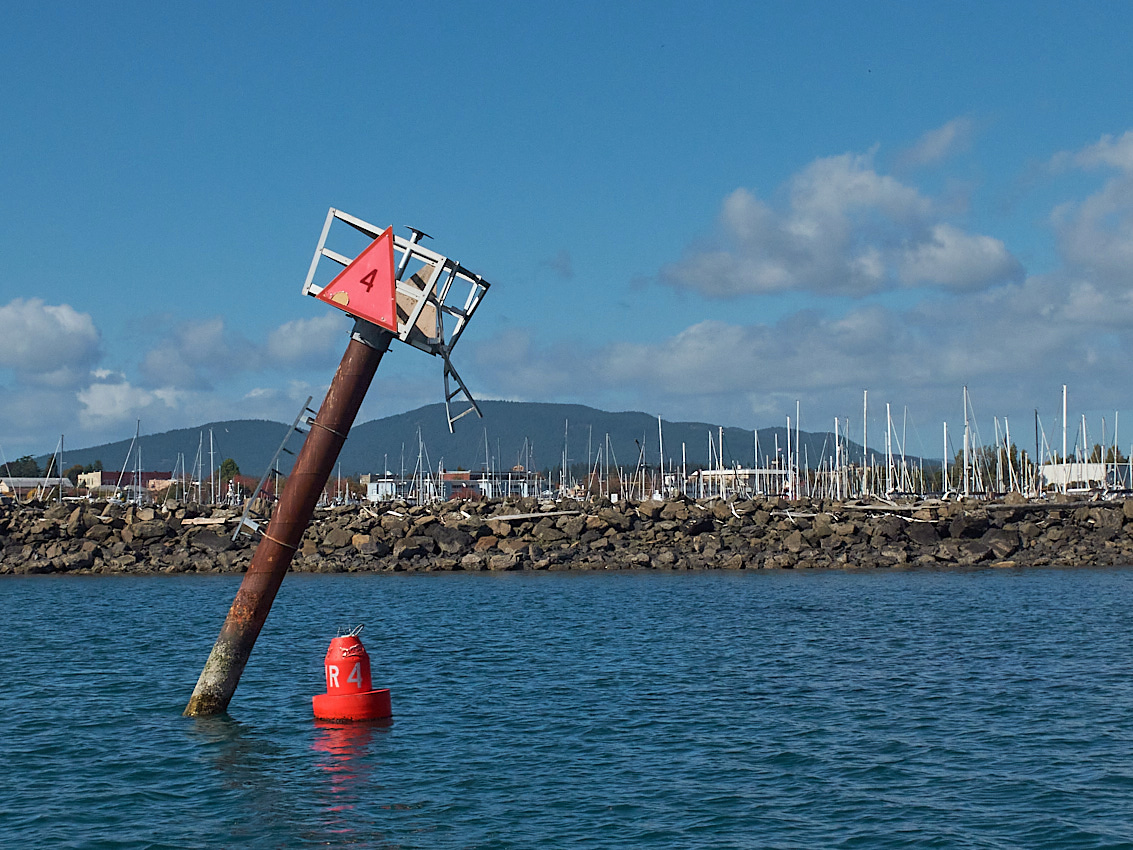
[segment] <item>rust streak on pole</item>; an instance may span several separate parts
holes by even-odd
[[[389,333],[360,320],[298,457],[263,538],[259,541],[250,565],[183,715],[187,716],[210,716],[225,712],[286,573],[379,364],[392,338]]]

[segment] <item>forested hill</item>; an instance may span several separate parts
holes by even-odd
[[[536,469],[559,468],[566,444],[568,465],[583,468],[609,440],[612,458],[625,468],[637,465],[639,444],[644,444],[646,463],[658,464],[658,418],[642,412],[611,413],[581,405],[498,401],[481,401],[484,419],[469,415],[457,422],[455,435],[448,432],[443,404],[433,404],[400,414],[355,425],[340,457],[342,474],[383,473],[383,465],[396,474],[414,468],[419,454],[418,433],[432,470],[442,461],[446,469],[484,469],[485,462],[503,469],[529,462]],[[174,470],[180,456],[192,470],[199,452],[203,469],[209,469],[210,453],[216,466],[226,457],[234,458],[243,473],[255,476],[263,473],[286,431],[286,424],[261,420],[232,420],[141,436],[141,465],[148,470]],[[680,464],[683,445],[690,468],[708,464],[708,438],[718,439],[718,427],[709,422],[663,422],[665,460]],[[64,467],[101,461],[105,470],[121,469],[132,441],[126,440],[66,452]],[[754,463],[754,434],[748,429],[724,428],[724,464],[748,466]],[[801,432],[802,460],[813,467],[833,452],[833,436],[829,433]],[[774,457],[776,444],[784,452],[788,443],[785,427],[759,429],[760,457]],[[861,460],[861,445],[850,443],[851,460]],[[284,453],[279,466],[282,472],[289,471],[292,458]],[[303,439],[296,434],[287,446],[297,453]],[[46,456],[37,459],[43,467]]]

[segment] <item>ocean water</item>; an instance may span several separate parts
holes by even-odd
[[[1133,846],[1133,569],[1020,571],[823,573],[288,575],[227,716],[195,720],[180,716],[238,584],[238,577],[25,577],[0,580],[0,847],[377,847],[383,848],[562,847],[907,847],[1070,848]],[[391,688],[395,717],[385,725],[323,726],[312,720],[310,697],[323,689],[322,660],[331,636],[362,621],[376,686]]]

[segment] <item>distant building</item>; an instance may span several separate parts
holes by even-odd
[[[67,478],[4,477],[0,479],[0,495],[8,496],[19,499],[24,499],[30,494],[39,491],[49,491],[61,487],[64,494],[74,491],[74,484]]]
[[[119,488],[142,489],[154,492],[165,489],[175,482],[170,471],[144,471],[137,473],[130,471],[121,472],[101,470],[79,475],[79,486],[84,487],[91,492],[112,492]]]
[[[374,475],[366,476],[367,500],[371,502],[391,501],[398,499],[429,502],[459,498],[470,499],[536,495],[543,480],[538,473],[524,471],[521,466],[519,472],[496,473],[459,471],[428,475],[421,479],[415,477],[403,478],[392,476],[381,477]],[[425,498],[419,499],[417,492],[423,488]]]
[[[1041,469],[1044,486],[1070,490],[1098,488],[1103,488],[1106,484],[1108,470],[1113,464],[1078,462],[1067,462],[1069,463],[1044,464]]]

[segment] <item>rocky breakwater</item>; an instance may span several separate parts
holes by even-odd
[[[0,574],[175,572],[236,572],[245,570],[253,552],[248,543],[234,543],[231,538],[240,514],[231,509],[214,512],[173,503],[163,508],[126,506],[101,502],[78,501],[44,506],[36,502],[0,507]]]
[[[1133,502],[1027,502],[1015,495],[1001,502],[925,502],[910,504],[779,500],[697,501],[682,499],[628,503],[519,500],[445,503],[427,506],[388,505],[346,507],[316,512],[291,568],[308,572],[688,569],[851,569],[963,567],[1089,566],[1133,563]],[[240,572],[246,568],[255,544],[249,538],[231,539],[239,515],[232,510],[203,513],[199,507],[174,504],[163,510],[93,503],[51,505],[23,505],[0,508],[0,573]]]

